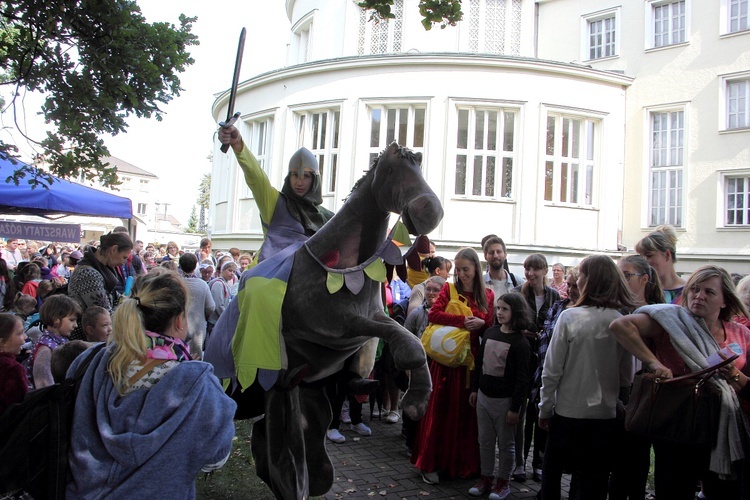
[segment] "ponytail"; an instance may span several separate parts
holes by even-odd
[[[113,331],[109,341],[115,345],[109,361],[108,370],[119,393],[124,394],[128,387],[127,371],[131,364],[144,362],[147,356],[148,342],[145,334],[146,330],[162,334],[170,328],[177,317],[185,311],[188,295],[183,279],[175,273],[163,272],[143,275],[138,278],[134,286],[130,297],[124,299],[114,314],[113,323]]]

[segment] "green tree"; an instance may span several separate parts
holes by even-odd
[[[211,174],[204,174],[199,185],[199,193],[198,204],[200,208],[200,211],[198,227],[198,232],[203,233],[207,233],[207,218],[210,202],[211,180]]]
[[[196,211],[196,207],[197,206],[193,205],[191,210],[191,214],[188,221],[187,228],[187,232],[196,233],[198,232],[198,221]]]
[[[170,23],[147,23],[134,0],[0,0],[0,88],[6,89],[4,112],[11,117],[15,129],[27,140],[38,147],[54,174],[65,178],[82,176],[88,179],[98,178],[107,186],[117,185],[116,169],[102,162],[101,158],[110,155],[101,136],[126,132],[128,116],[162,119],[162,106],[182,91],[178,75],[194,62],[188,51],[189,46],[198,44],[197,37],[190,32],[195,19],[180,15],[178,27]],[[43,94],[44,102],[39,112],[51,129],[43,138],[26,131],[23,122],[23,97],[28,91]],[[0,139],[0,152],[12,157],[18,150],[15,145]],[[29,172],[19,166],[13,177],[16,183]]]
[[[445,28],[449,25],[454,26],[462,19],[463,15],[461,8],[461,0],[420,0],[419,5],[419,11],[423,18],[422,23],[426,30],[430,30],[434,24],[440,24],[441,29]],[[391,10],[394,0],[362,0],[358,4],[361,8],[372,10],[371,19],[382,19],[386,20],[395,17]]]

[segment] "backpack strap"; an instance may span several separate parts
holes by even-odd
[[[168,360],[162,359],[148,359],[141,369],[129,379],[128,383],[131,387],[133,385],[150,371],[157,365],[165,363]]]

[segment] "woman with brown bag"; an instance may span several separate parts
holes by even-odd
[[[747,357],[750,347],[750,330],[730,320],[737,314],[747,315],[747,310],[736,294],[731,278],[725,270],[716,266],[703,266],[691,276],[684,289],[682,306],[668,305],[654,305],[641,308],[634,314],[615,320],[610,327],[619,343],[643,362],[644,369],[652,372],[657,377],[668,378],[692,373],[708,367],[706,358],[731,344],[737,344],[742,354],[734,363],[734,369],[748,372]],[[739,482],[727,479],[738,469],[736,462],[744,457],[743,443],[749,436],[744,424],[738,400],[728,383],[719,377],[713,377],[710,381],[721,395],[721,407],[716,444],[710,449],[693,445],[678,444],[654,439],[656,494],[677,499],[694,499],[696,481],[702,480],[706,498],[740,499]]]

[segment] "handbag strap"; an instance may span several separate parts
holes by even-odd
[[[162,359],[148,359],[141,369],[130,378],[128,382],[131,386],[134,384],[144,376],[152,369],[157,365],[165,363],[168,360]]]
[[[459,294],[454,283],[449,283],[450,296],[450,300],[455,300],[460,302],[466,305],[468,305],[468,299],[465,297]]]
[[[664,379],[660,380],[660,383],[669,383],[698,378],[709,379],[717,371],[722,367],[732,362],[739,357],[738,353],[717,364],[702,370],[681,376],[668,379]]]

